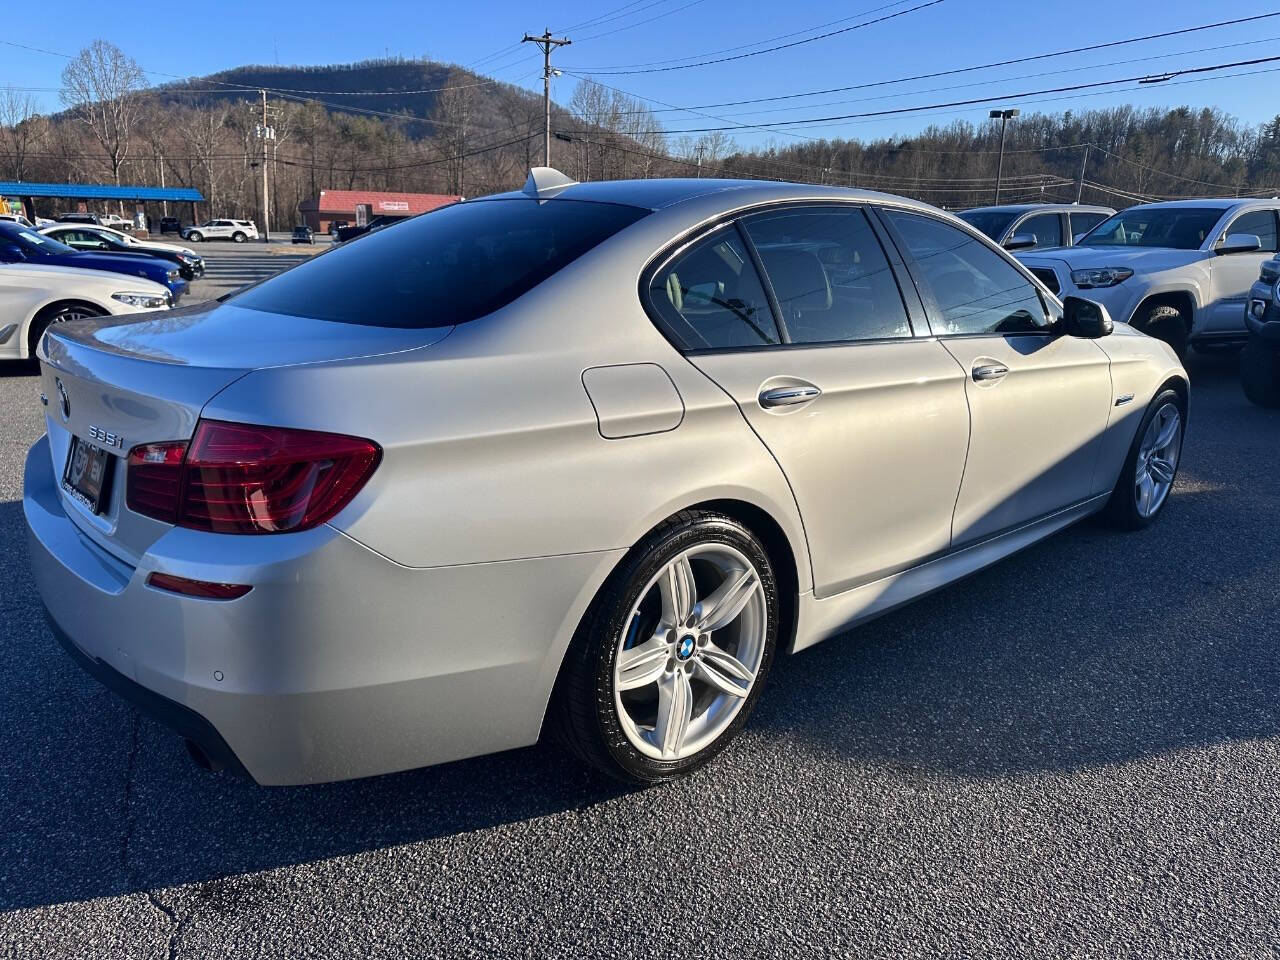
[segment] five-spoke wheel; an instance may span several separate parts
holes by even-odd
[[[1167,502],[1179,465],[1185,419],[1185,400],[1171,388],[1160,392],[1148,407],[1139,426],[1129,453],[1107,507],[1109,517],[1113,523],[1123,528],[1138,529],[1153,521]]]
[[[598,596],[572,643],[556,691],[555,725],[573,750],[601,770],[634,782],[654,783],[680,776],[708,761],[732,738],[750,713],[773,656],[779,619],[777,587],[769,557],[758,539],[737,520],[710,512],[683,513],[654,531],[632,551]]]
[[[716,739],[729,726],[750,693],[764,654],[769,620],[760,579],[751,561],[730,545],[713,543],[696,545],[677,554],[652,579],[629,614],[627,630],[620,637],[613,678],[614,702],[622,728],[632,745],[647,756],[674,761],[692,755]]]

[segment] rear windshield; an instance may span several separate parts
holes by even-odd
[[[959,212],[957,216],[995,241],[1000,243],[1006,230],[1016,216],[1016,212],[993,210],[975,210]]]
[[[650,212],[631,206],[571,200],[538,201],[531,198],[460,203],[378,229],[230,298],[236,306],[318,319],[384,327],[421,328],[455,325],[490,313],[520,296],[595,246]]]

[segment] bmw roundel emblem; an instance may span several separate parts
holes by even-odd
[[[693,636],[689,635],[685,635],[679,642],[677,648],[677,655],[680,660],[688,660],[693,654],[695,647],[695,640]]]

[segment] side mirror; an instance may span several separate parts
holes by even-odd
[[[1105,306],[1099,303],[1076,296],[1067,296],[1063,301],[1063,329],[1067,335],[1087,339],[1097,339],[1110,335],[1114,330],[1113,322]]]
[[[1038,245],[1038,238],[1033,234],[1019,234],[1011,237],[1005,241],[1002,245],[1007,251],[1014,251],[1032,248]]]
[[[1258,252],[1261,248],[1261,240],[1257,235],[1245,234],[1231,234],[1215,248],[1215,253],[1219,255],[1252,252]]]

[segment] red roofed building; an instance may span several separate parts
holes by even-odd
[[[381,216],[406,217],[430,211],[461,200],[460,196],[431,194],[366,191],[322,190],[318,196],[301,201],[298,208],[303,221],[315,231],[326,232],[333,221],[344,221],[348,224],[355,224],[357,205],[367,204],[370,219]]]

